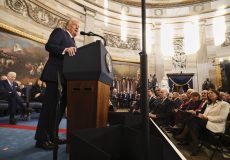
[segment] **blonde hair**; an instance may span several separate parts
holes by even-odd
[[[79,25],[79,21],[76,19],[69,19],[66,24],[65,29],[67,29],[72,25],[76,24]]]
[[[16,78],[16,72],[8,72],[7,77],[11,76],[15,76]]]

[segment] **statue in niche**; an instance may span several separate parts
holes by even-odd
[[[208,79],[210,78],[205,78],[207,79],[203,82],[202,86],[202,90],[204,90],[215,89],[215,85]]]
[[[127,88],[125,87],[127,86],[126,77],[124,75],[121,82],[122,87],[122,91],[126,91]]]

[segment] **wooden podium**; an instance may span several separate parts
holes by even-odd
[[[80,129],[105,127],[107,123],[109,101],[109,97],[110,87],[113,81],[112,62],[111,58],[109,54],[103,45],[100,41],[97,41],[84,46],[77,49],[76,55],[72,57],[68,56],[65,56],[63,70],[64,75],[67,80],[67,137],[70,141],[70,133]]]

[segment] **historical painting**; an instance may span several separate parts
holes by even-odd
[[[21,81],[24,84],[28,84],[29,82],[33,82],[38,78],[39,78],[41,73],[48,58],[48,54],[46,50],[45,52],[44,44],[39,43],[34,41],[30,39],[24,38],[14,34],[6,31],[7,30],[0,29],[0,41],[1,39],[0,48],[0,75],[6,75],[9,71],[13,71],[17,73],[17,80]]]
[[[113,87],[117,88],[118,90],[118,92],[124,92],[124,91],[129,93],[132,92],[132,93],[136,91],[136,89],[140,76],[140,72],[139,67],[140,69],[140,64],[138,63],[125,62],[117,61],[113,61],[113,67],[114,77],[114,82]]]

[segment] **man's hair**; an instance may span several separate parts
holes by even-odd
[[[13,75],[17,76],[16,75],[16,72],[8,72],[7,77]]]
[[[66,24],[65,29],[69,29],[67,28],[72,25],[73,23],[77,24],[75,23],[79,24],[79,21],[75,19],[69,19]]]

